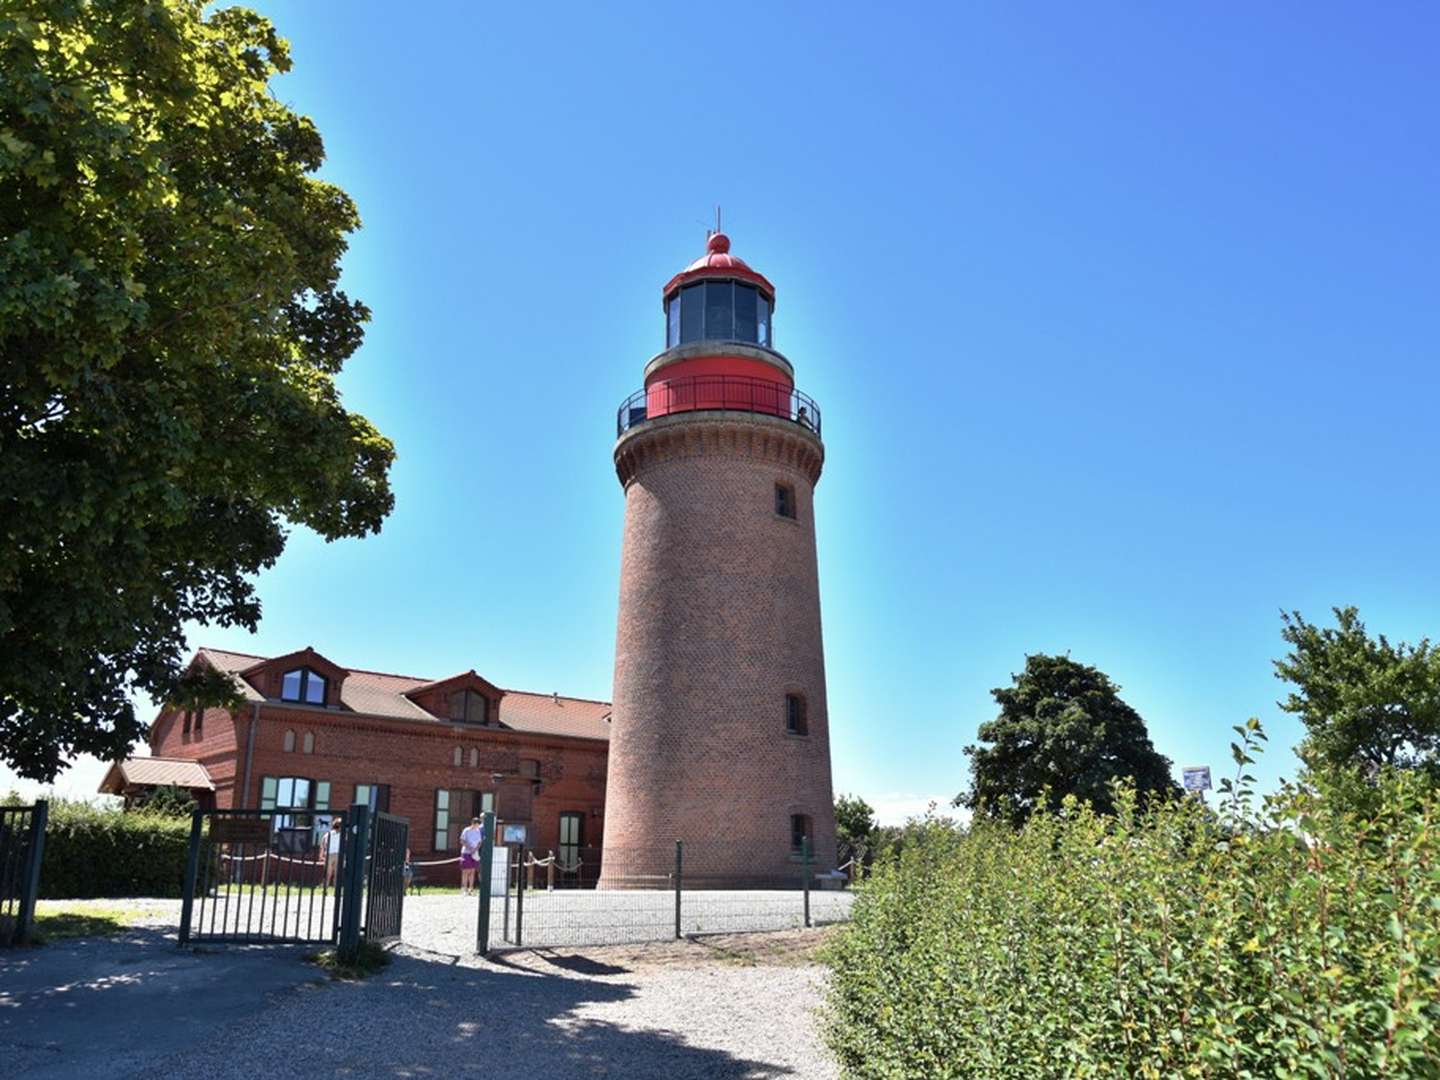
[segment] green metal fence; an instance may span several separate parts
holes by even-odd
[[[48,812],[48,802],[41,800],[29,807],[0,807],[0,947],[26,943],[32,936]]]

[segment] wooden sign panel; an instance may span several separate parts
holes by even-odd
[[[214,843],[238,843],[258,845],[264,845],[269,843],[271,832],[271,819],[267,817],[230,816],[215,816],[210,820],[209,839]]]

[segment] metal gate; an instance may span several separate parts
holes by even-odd
[[[246,943],[337,944],[344,950],[353,950],[360,940],[387,941],[399,937],[403,899],[403,864],[408,835],[407,819],[372,812],[367,805],[358,804],[343,812],[300,812],[282,809],[197,810],[193,813],[179,930],[179,943]]]
[[[375,812],[371,826],[370,851],[366,897],[364,937],[368,941],[380,943],[400,937],[405,890],[404,869],[408,838],[408,820],[382,812]]]

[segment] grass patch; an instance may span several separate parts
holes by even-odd
[[[36,907],[35,925],[32,935],[32,943],[41,944],[58,940],[112,935],[126,929],[137,921],[138,913],[121,907],[107,907],[66,905],[62,902],[38,901]]]
[[[305,958],[315,964],[335,979],[348,980],[360,980],[376,973],[390,964],[391,960],[390,954],[378,944],[362,943],[357,957],[350,963],[343,962],[336,949],[328,949]]]

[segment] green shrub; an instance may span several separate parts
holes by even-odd
[[[81,802],[51,801],[40,879],[41,898],[180,897],[191,823],[189,818],[97,808]]]
[[[1060,812],[1039,814],[1022,830],[980,821],[968,830],[933,822],[875,873],[857,900],[855,919],[833,945],[827,1036],[848,1075],[856,1077],[1440,1077],[1440,797],[1418,777],[1397,777],[1380,784],[1377,812],[1362,815],[1302,789],[1287,788],[1252,812],[1242,797],[1218,817],[1191,799],[1143,810],[1122,790],[1117,814],[1106,818],[1070,801]]]

